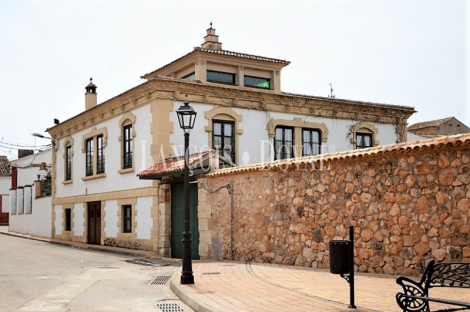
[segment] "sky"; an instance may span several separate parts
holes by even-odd
[[[282,70],[281,91],[319,96],[329,96],[331,82],[337,98],[410,106],[419,111],[409,119],[409,125],[417,122],[453,116],[470,127],[470,96],[468,55],[470,48],[468,31],[470,6],[459,0],[423,1],[352,0],[344,1],[190,1],[45,1],[0,0],[0,89],[2,96],[0,103],[0,153],[12,157],[16,155],[15,150],[5,148],[5,142],[28,146],[49,144],[47,139],[35,139],[30,133],[48,134],[44,130],[52,126],[54,117],[63,121],[83,111],[85,106],[84,91],[91,75],[98,88],[98,103],[103,102],[143,82],[141,75],[154,70],[191,51],[202,44],[211,20],[226,50],[289,60],[291,64]]]

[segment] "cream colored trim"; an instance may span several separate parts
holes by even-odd
[[[321,134],[322,142],[327,142],[329,133],[328,129],[324,123],[320,123],[304,121],[302,118],[294,118],[294,120],[290,120],[272,119],[268,122],[267,128],[269,137],[274,139],[275,135],[275,128],[278,126],[287,126],[297,128],[301,128],[320,129],[322,133]],[[301,138],[300,139],[300,145],[302,145]],[[295,141],[298,138],[294,138]]]
[[[235,140],[235,160],[231,160],[237,164],[239,159],[239,142],[241,138],[237,137],[243,133],[243,129],[241,129],[239,124],[243,119],[243,115],[239,114],[230,108],[226,107],[216,107],[211,110],[204,113],[204,116],[207,121],[207,125],[204,130],[208,133],[208,144],[210,148],[212,148],[213,120],[222,120],[233,121],[235,129],[234,130],[236,135],[234,136]]]
[[[64,167],[64,171],[63,182],[62,182],[64,185],[73,183],[73,168],[74,148],[74,140],[71,136],[67,136],[64,140],[63,147],[63,155],[62,153]],[[66,169],[67,165],[66,152],[66,148],[70,146],[71,148],[71,179],[67,181],[66,180]]]
[[[137,239],[137,234],[136,230],[137,224],[136,218],[137,212],[136,206],[137,202],[137,198],[129,198],[127,199],[117,200],[118,208],[117,214],[118,218],[117,225],[119,229],[118,233],[117,234],[117,238],[136,239]],[[132,230],[131,228],[131,233],[123,233],[123,225],[122,221],[123,213],[122,215],[123,206],[126,205],[130,205],[132,206],[131,211],[132,225],[131,223]]]
[[[381,145],[377,139],[377,137],[379,130],[379,129],[370,123],[368,122],[359,122],[354,125],[350,127],[351,135],[352,135],[351,142],[353,144],[353,148],[356,149],[356,132],[360,132],[365,129],[366,131],[363,132],[367,133],[372,133],[373,141],[373,146]]]
[[[135,171],[134,162],[133,160],[133,167],[131,168],[122,169],[118,170],[118,173],[123,174],[133,172]],[[122,163],[122,158],[121,161]],[[134,158],[134,155],[133,156]]]
[[[174,101],[167,99],[159,99],[159,100],[152,102],[150,107],[152,115],[151,131],[152,137],[151,153],[153,162],[156,163],[162,162],[166,158],[171,157],[173,154],[172,144],[170,142],[170,134],[173,133],[174,125],[170,120],[170,113],[172,113],[174,109]]]
[[[97,142],[97,137],[101,135],[103,136],[103,147],[106,148],[108,139],[108,132],[106,127],[98,129],[94,128],[93,130],[86,134],[82,138],[82,152],[86,154],[86,142],[89,138],[93,140],[93,175],[89,176],[81,177],[83,181],[91,180],[107,176],[105,173],[101,174],[97,174],[97,161],[98,157]],[[86,155],[85,158],[86,160]]]
[[[297,157],[302,157],[302,128],[315,129],[319,129],[321,132],[321,139],[323,143],[327,142],[329,133],[328,129],[324,123],[320,123],[304,121],[302,118],[294,118],[294,120],[290,120],[272,119],[267,123],[268,136],[273,139],[275,138],[275,130],[277,126],[286,126],[294,128],[294,152]]]
[[[67,205],[63,205],[62,208],[62,236],[74,236],[74,206],[73,204],[69,204]],[[67,209],[71,209],[71,229],[70,231],[66,231],[66,217],[65,210]]]
[[[220,85],[201,84],[161,79],[152,79],[113,98],[68,120],[47,130],[54,139],[60,139],[66,136],[98,124],[104,121],[149,103],[168,101],[180,101],[187,100],[194,103],[201,103],[229,107],[233,107],[274,112],[289,113],[347,120],[361,120],[381,123],[396,124],[398,120],[402,124],[406,124],[406,119],[414,113],[413,108],[370,103],[370,104],[352,101],[346,101],[339,99],[322,99],[299,95],[283,94],[275,94],[271,91],[255,90],[244,88]]]
[[[82,180],[85,181],[97,179],[106,177],[106,173],[102,173],[104,174],[92,175],[94,176],[88,176],[82,177]]]
[[[120,168],[118,171],[118,173],[122,174],[135,171],[135,141],[136,133],[135,128],[136,116],[130,112],[126,112],[121,118],[119,122],[120,136],[119,134],[118,140],[120,143],[120,148],[121,152],[120,159]],[[132,125],[132,167],[130,168],[122,169],[124,164],[123,163],[124,154],[123,135],[123,127],[130,124]]]
[[[153,187],[149,187],[145,188],[133,189],[128,190],[109,192],[77,196],[61,198],[56,198],[52,205],[62,205],[76,203],[94,202],[98,201],[109,200],[116,200],[128,198],[139,197],[158,196],[158,190]]]
[[[92,129],[89,133],[85,134],[82,138],[82,152],[85,153],[86,149],[86,145],[85,143],[87,139],[93,138],[93,140],[96,136],[103,135],[103,143],[105,148],[107,146],[108,136],[108,132],[106,127],[98,129],[96,128]],[[95,153],[93,154],[96,154],[96,150],[94,150]]]

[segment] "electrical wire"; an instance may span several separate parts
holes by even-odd
[[[15,150],[30,149],[44,149],[52,146],[52,144],[43,145],[39,146],[31,146],[26,148],[20,147],[15,147],[7,146],[0,144],[0,147],[7,149]]]

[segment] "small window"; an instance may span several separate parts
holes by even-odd
[[[293,136],[294,132],[293,128],[289,127],[276,127],[275,132],[275,159],[278,160],[282,159],[286,159],[294,157],[294,146],[293,144],[294,138]]]
[[[105,165],[104,142],[103,135],[101,135],[97,137],[97,174],[101,174],[105,173]]]
[[[86,140],[86,176],[92,176],[93,174],[93,138],[89,138],[91,139]]]
[[[65,209],[65,231],[69,232],[70,230],[71,232],[71,209]]]
[[[221,72],[213,71],[207,71],[207,81],[212,82],[235,85],[235,74]]]
[[[320,130],[316,129],[302,129],[302,155],[305,156],[310,156],[317,155],[321,154],[321,134]]]
[[[66,170],[65,179],[66,181],[70,181],[72,178],[72,152],[71,147],[70,145],[66,147],[66,152],[65,156],[66,162]]]
[[[132,233],[132,206],[130,205],[125,205],[122,207],[123,215],[122,219],[123,225],[122,230],[123,228],[123,233]]]
[[[213,122],[213,127],[212,148],[216,150],[220,155],[228,159],[232,162],[235,162],[235,146],[234,126],[235,126],[233,121],[215,120]]]
[[[132,124],[128,124],[123,127],[123,157],[122,168],[124,169],[131,168],[133,167],[132,158],[132,139],[133,141],[132,134]]]
[[[190,74],[183,77],[181,78],[184,79],[191,80],[195,80],[195,74],[194,72]]]
[[[360,132],[356,133],[356,147],[357,149],[368,148],[373,146],[372,141],[372,134],[370,133],[358,133]]]
[[[260,88],[265,89],[270,89],[270,79],[257,77],[248,76],[244,76],[244,85],[250,87]]]

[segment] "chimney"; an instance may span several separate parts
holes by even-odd
[[[18,159],[21,158],[31,155],[35,154],[34,153],[34,150],[20,149],[18,151]]]
[[[97,106],[97,94],[96,92],[97,86],[92,82],[92,78],[90,78],[90,83],[86,86],[85,101],[85,110],[88,110],[96,106]]]
[[[212,22],[210,23],[210,27],[211,28],[207,29],[207,34],[204,38],[204,42],[201,46],[201,48],[205,49],[214,50],[222,50],[222,43],[219,43],[218,38],[218,37],[215,33],[216,30],[212,28]]]

